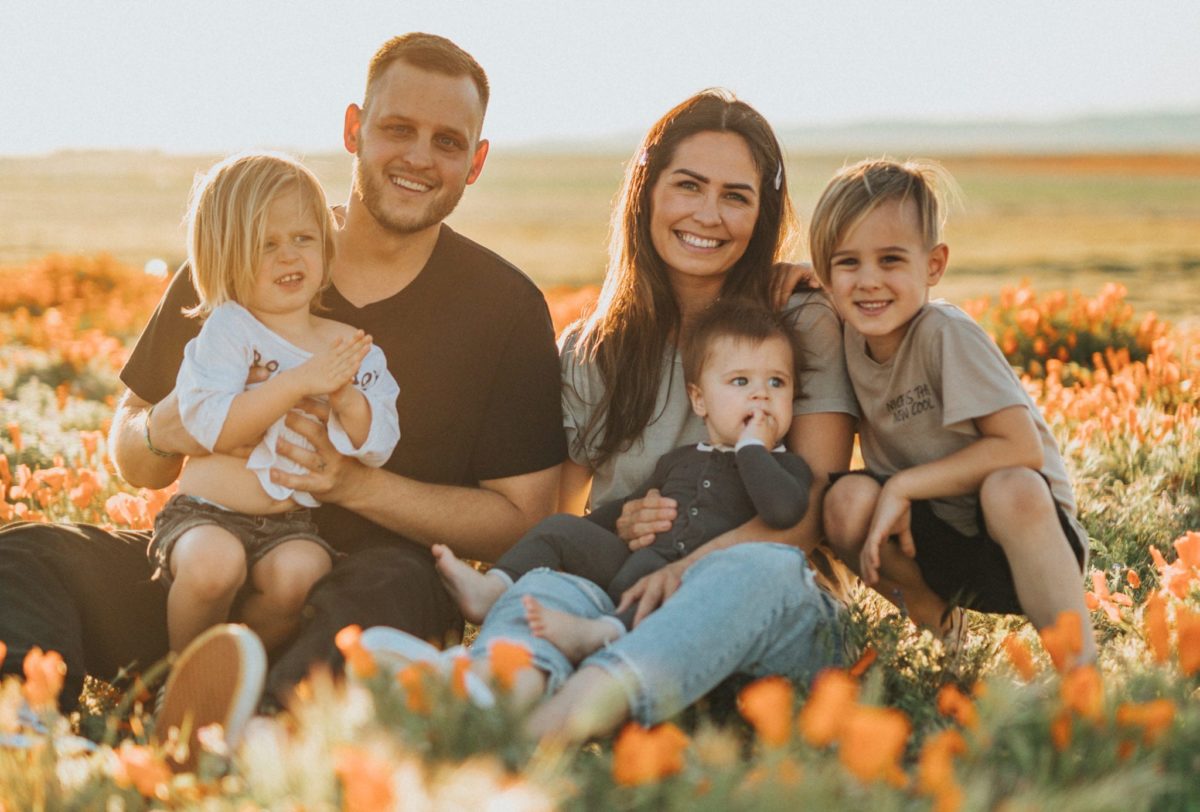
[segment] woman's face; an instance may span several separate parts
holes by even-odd
[[[666,265],[673,287],[709,282],[719,285],[727,272],[743,255],[753,234],[759,211],[759,174],[747,145],[741,136],[726,132],[700,132],[680,141],[671,160],[652,187],[650,232],[654,247]]]

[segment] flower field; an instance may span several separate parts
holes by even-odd
[[[350,627],[338,637],[353,677],[343,684],[315,674],[292,712],[254,720],[239,751],[225,755],[219,735],[209,735],[199,774],[175,774],[178,744],[150,747],[142,705],[151,696],[137,682],[125,692],[90,682],[79,718],[63,719],[52,709],[63,679],[57,654],[36,652],[25,661],[25,681],[10,679],[0,689],[0,734],[18,732],[17,708],[26,701],[53,731],[80,731],[102,743],[92,752],[67,746],[65,738],[40,737],[31,749],[0,748],[0,810],[189,808],[224,809],[672,809],[1075,810],[1200,809],[1200,416],[1200,338],[1128,306],[1122,287],[1110,284],[1094,297],[1021,285],[963,305],[993,336],[1043,410],[1064,452],[1092,547],[1087,597],[1102,654],[1096,667],[1067,668],[1077,641],[1065,621],[1038,634],[1021,619],[971,613],[968,644],[953,655],[863,588],[855,590],[850,633],[862,654],[851,669],[826,672],[810,687],[773,677],[719,691],[705,707],[650,730],[630,724],[615,737],[577,750],[538,746],[521,735],[523,711],[507,688],[529,661],[523,649],[500,652],[491,662],[499,703],[486,711],[466,701],[462,663],[446,675],[411,667],[391,678],[376,666]],[[170,493],[131,489],[118,479],[108,456],[106,434],[127,351],[166,283],[105,258],[51,257],[0,273],[0,521],[72,521],[145,529]],[[554,320],[560,329],[594,298],[596,290],[548,290]]]

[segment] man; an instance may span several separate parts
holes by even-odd
[[[371,61],[363,105],[350,104],[344,118],[344,143],[355,157],[353,192],[338,210],[337,252],[323,315],[364,329],[383,350],[401,390],[398,405],[402,437],[386,467],[372,470],[336,453],[322,427],[294,413],[288,424],[313,443],[313,452],[290,445],[279,449],[311,472],[305,475],[275,474],[283,484],[309,491],[325,504],[316,516],[323,537],[345,555],[310,594],[303,627],[293,642],[277,653],[267,677],[267,695],[282,703],[314,663],[340,663],[333,637],[346,624],[399,626],[424,639],[442,639],[461,631],[461,620],[434,569],[428,547],[439,542],[470,558],[493,559],[554,508],[559,465],[566,456],[561,424],[558,365],[546,302],[531,281],[505,261],[447,228],[442,222],[482,171],[489,144],[479,136],[489,93],[486,77],[474,59],[445,38],[413,33],[385,42]],[[95,528],[20,525],[0,533],[0,638],[10,646],[4,671],[19,672],[24,654],[33,645],[62,652],[69,671],[61,705],[74,706],[85,671],[108,677],[133,660],[143,667],[166,654],[164,592],[149,580],[144,534],[108,534]],[[111,438],[116,463],[131,484],[162,488],[177,478],[187,455],[205,453],[181,426],[173,385],[184,347],[200,326],[180,313],[197,300],[187,274],[176,275],[121,375],[129,390],[118,407]],[[228,692],[239,691],[239,668],[213,678]],[[236,645],[225,650],[235,657],[253,657],[253,651]]]

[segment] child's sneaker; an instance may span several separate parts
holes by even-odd
[[[443,651],[409,633],[391,627],[374,626],[361,633],[360,643],[373,657],[378,667],[392,675],[413,663],[429,663],[445,676],[452,673],[454,660],[460,656],[467,656],[463,646],[455,646]],[[475,674],[468,669],[465,674],[465,685],[468,696],[473,703],[482,708],[493,707],[495,700],[492,690]]]
[[[174,665],[166,683],[155,719],[155,733],[160,743],[165,741],[172,730],[188,731],[187,750],[180,769],[194,771],[198,763],[201,747],[197,732],[215,723],[221,726],[227,748],[235,748],[261,696],[266,674],[267,656],[259,638],[244,625],[222,624],[209,629],[193,640],[184,650]]]

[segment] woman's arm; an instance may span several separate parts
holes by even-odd
[[[559,487],[558,512],[579,515],[583,515],[585,511],[592,481],[593,473],[591,469],[568,459],[562,463],[560,483]]]
[[[639,605],[634,621],[635,625],[672,595],[678,588],[684,572],[693,564],[713,552],[747,542],[776,542],[797,546],[808,552],[816,547],[822,536],[821,506],[830,473],[848,468],[853,445],[854,417],[841,413],[816,413],[796,416],[789,431],[787,443],[789,449],[803,458],[812,470],[813,482],[809,495],[809,506],[804,519],[794,527],[787,530],[773,530],[757,517],[709,541],[685,557],[645,577],[624,593],[618,612],[635,603]],[[646,509],[631,502],[626,511],[636,513]]]

